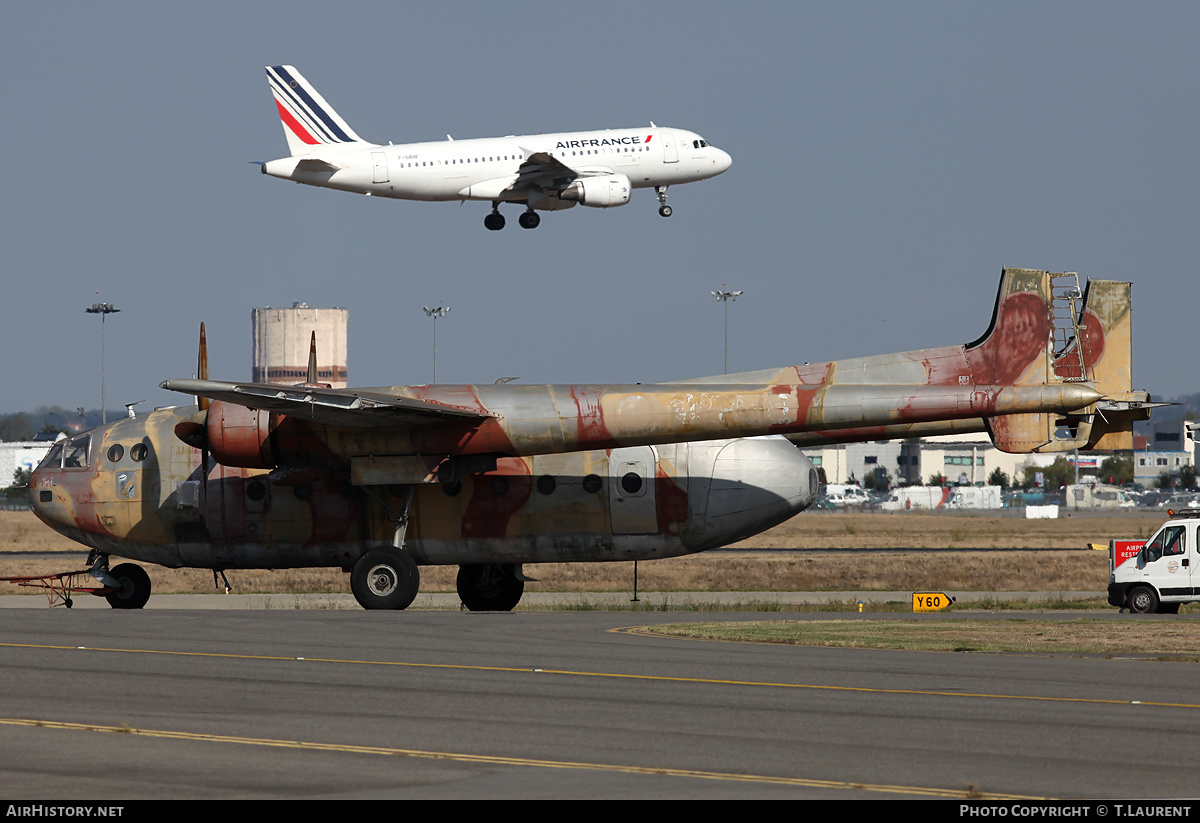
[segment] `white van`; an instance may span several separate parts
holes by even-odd
[[[825,487],[825,496],[830,505],[838,508],[870,505],[870,499],[863,489],[857,485],[837,484],[830,484]]]
[[[962,486],[953,489],[950,499],[946,504],[946,508],[963,509],[998,509],[1002,507],[1001,489],[997,486]]]
[[[1110,575],[1108,589],[1108,601],[1111,605],[1138,613],[1177,613],[1181,603],[1200,601],[1200,555],[1197,551],[1198,519],[1177,519],[1166,522],[1149,540],[1124,539],[1110,541]]]
[[[943,507],[949,502],[951,490],[949,487],[935,486],[908,486],[893,490],[880,506],[883,511],[927,510]]]

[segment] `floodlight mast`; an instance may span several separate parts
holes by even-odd
[[[433,338],[434,349],[433,350],[433,384],[438,384],[437,363],[437,320],[442,317],[450,311],[451,307],[439,303],[437,308],[422,307],[428,317],[432,318],[434,327]]]
[[[101,368],[102,398],[101,406],[102,418],[102,425],[106,423],[105,361],[105,338],[104,333],[105,319],[108,314],[119,312],[121,310],[107,302],[94,303],[90,308],[85,309],[85,313],[99,314],[101,318],[101,335],[102,345]]]
[[[717,291],[712,291],[711,294],[724,304],[724,330],[725,334],[724,353],[724,373],[729,374],[728,361],[728,302],[735,301],[737,297],[744,293],[741,291],[727,291],[726,284],[722,284],[721,290]]]

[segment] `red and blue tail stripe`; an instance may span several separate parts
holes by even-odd
[[[303,76],[291,66],[273,66],[266,69],[271,90],[293,154],[303,153],[305,148],[322,144],[359,143],[363,141],[327,103]]]

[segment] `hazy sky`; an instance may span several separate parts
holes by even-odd
[[[439,325],[439,376],[443,382],[629,382],[679,379],[722,371],[722,308],[709,292],[725,284],[745,292],[730,308],[730,368],[734,371],[966,342],[986,329],[1002,265],[1043,268],[1134,282],[1134,384],[1162,397],[1199,391],[1197,274],[1200,5],[1193,3],[977,3],[439,2],[137,3],[9,2],[0,35],[5,120],[2,243],[5,273],[0,325],[5,391],[0,413],[47,405],[100,406],[100,322],[83,311],[99,298],[122,309],[106,322],[108,407],[146,398],[143,408],[190,401],[157,388],[160,380],[193,374],[198,323],[206,321],[213,379],[249,380],[252,306],[349,307],[349,371],[353,386],[424,383],[432,378],[432,326],[420,307],[443,301],[454,309]],[[483,229],[488,204],[427,204],[377,200],[263,177],[254,163],[288,154],[263,67],[281,62],[298,67],[362,137],[380,143],[660,124],[693,130],[733,155],[732,170],[713,180],[670,189],[674,217],[661,219],[652,191],[640,190],[624,208],[545,213],[537,230],[519,229],[513,205],[505,231]]]

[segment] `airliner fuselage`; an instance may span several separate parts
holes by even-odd
[[[484,224],[491,230],[502,228],[505,221],[498,211],[499,203],[516,202],[527,205],[520,222],[527,229],[539,224],[537,210],[552,211],[583,205],[602,209],[628,204],[633,188],[655,188],[662,217],[673,213],[666,203],[666,187],[713,178],[731,167],[731,156],[692,131],[655,126],[624,129],[515,136],[386,145],[373,144],[360,139],[294,68],[279,65],[266,70],[292,155],[263,164],[262,173],[294,182],[375,196],[418,201],[490,201],[494,207]]]

